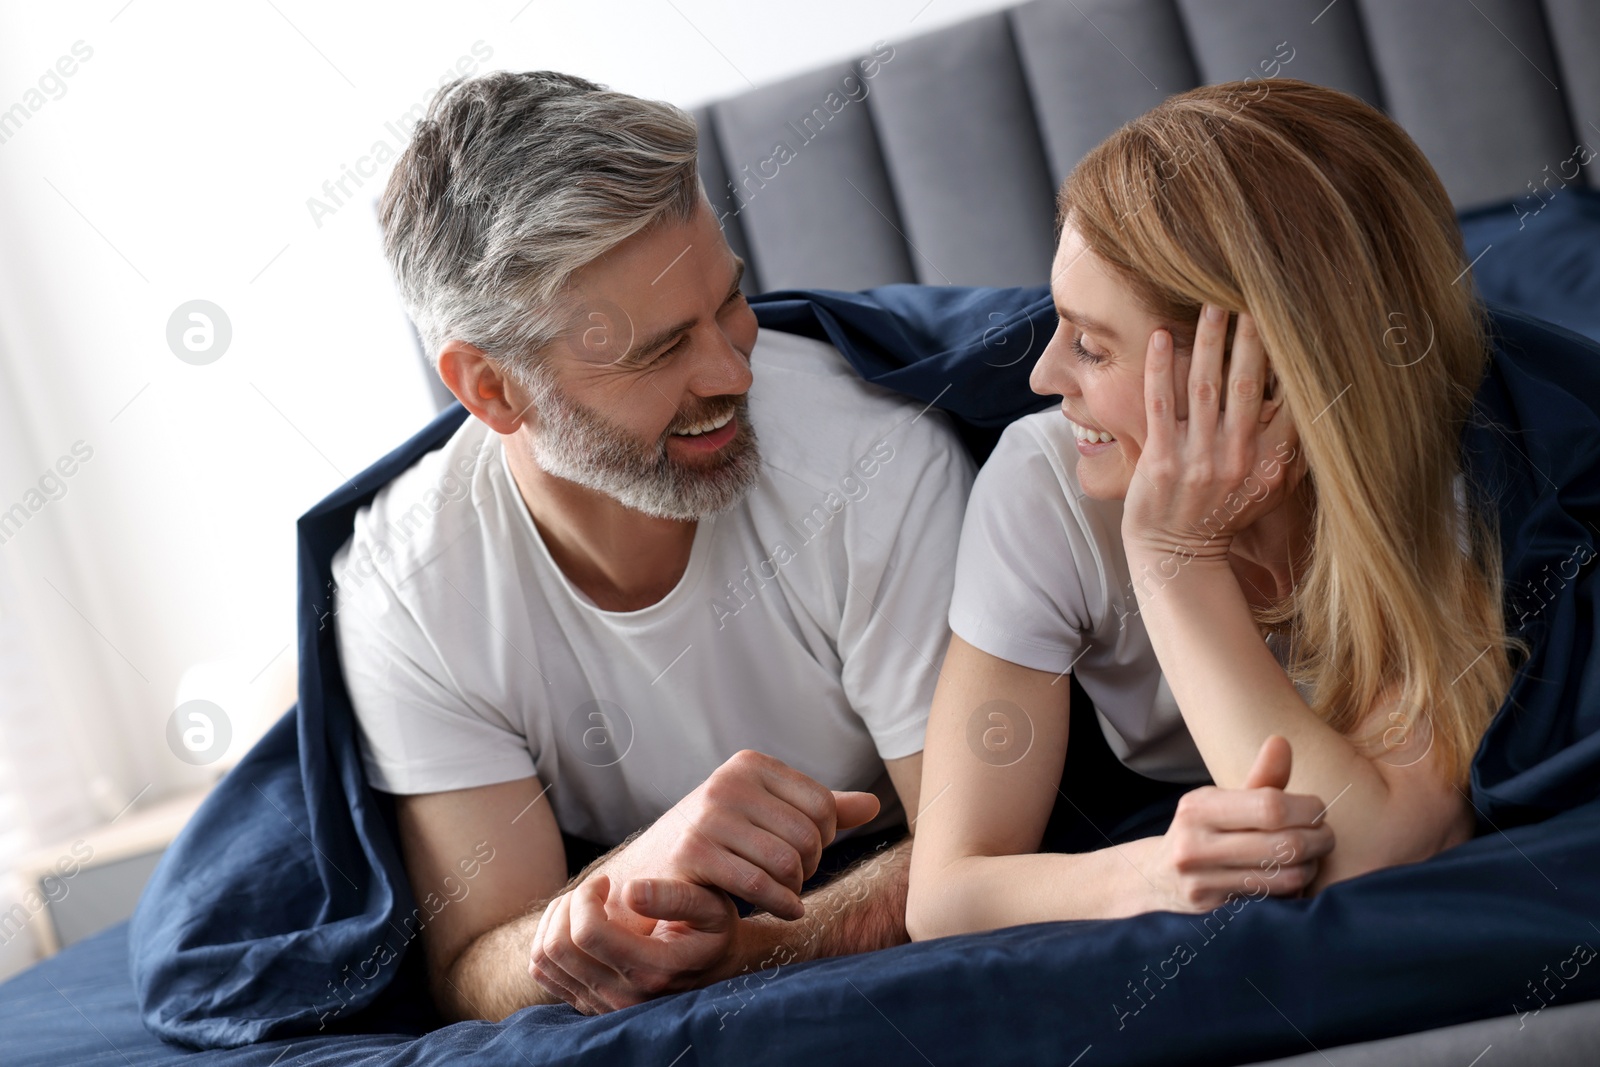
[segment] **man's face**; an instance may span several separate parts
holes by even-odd
[[[529,425],[531,454],[546,472],[607,494],[627,506],[658,517],[690,521],[735,504],[760,473],[757,442],[747,414],[746,394],[751,383],[750,358],[759,327],[739,288],[744,265],[729,248],[705,200],[689,223],[664,225],[632,238],[577,273],[569,290],[570,327],[540,355],[533,371],[520,376],[534,405]]]

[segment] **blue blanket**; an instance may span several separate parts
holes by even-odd
[[[360,508],[390,479],[446,440],[467,415],[457,405],[300,519],[299,702],[215,789],[161,863],[130,926],[131,967],[145,1024],[162,1037],[206,1048],[322,1033],[424,1034],[405,1046],[405,1062],[561,1064],[591,1057],[610,1062],[853,1063],[988,1061],[998,1049],[1024,1063],[1098,1063],[1233,1063],[1600,996],[1600,970],[1581,947],[1600,938],[1600,766],[1600,657],[1595,656],[1595,530],[1600,512],[1600,345],[1501,307],[1494,310],[1496,355],[1461,446],[1473,481],[1499,515],[1514,619],[1534,650],[1474,761],[1471,790],[1481,832],[1473,841],[1424,863],[1388,869],[1335,886],[1313,899],[1249,901],[1204,917],[1157,912],[1124,920],[1044,924],[781,968],[591,1019],[562,1006],[530,1008],[499,1024],[438,1025],[426,1001],[419,943],[408,943],[402,921],[417,909],[398,855],[391,804],[366,786],[330,626],[330,562]],[[1026,389],[1026,371],[1055,326],[1045,290],[888,287],[863,293],[775,293],[754,302],[763,327],[829,338],[866,378],[947,409],[980,456],[1005,422],[1046,402]],[[1103,816],[1126,837],[1144,821],[1132,810]]]

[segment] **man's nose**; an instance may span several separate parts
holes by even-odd
[[[747,392],[753,380],[748,358],[736,348],[721,330],[716,330],[704,356],[698,360],[690,384],[691,390],[701,396],[735,395]]]

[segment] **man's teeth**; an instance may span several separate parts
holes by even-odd
[[[702,422],[683,430],[676,431],[676,435],[687,436],[693,436],[700,435],[717,430],[726,425],[733,416],[734,412],[730,411],[719,418]]]
[[[1076,438],[1080,441],[1088,443],[1102,443],[1116,440],[1112,435],[1104,431],[1095,431],[1082,426],[1068,419]]]

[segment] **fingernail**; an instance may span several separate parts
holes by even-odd
[[[1154,336],[1153,342],[1155,347],[1159,350],[1166,350],[1170,345],[1170,336],[1163,330],[1157,330]]]
[[[1207,304],[1205,308],[1205,314],[1207,319],[1212,322],[1219,322],[1224,318],[1225,314],[1221,307],[1213,304]]]

